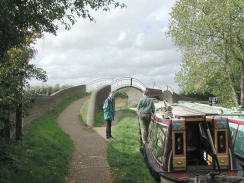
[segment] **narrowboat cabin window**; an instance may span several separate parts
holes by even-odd
[[[216,119],[215,124],[215,128],[227,128],[227,119]]]

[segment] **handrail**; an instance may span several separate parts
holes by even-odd
[[[134,78],[128,77],[121,77],[123,78],[119,78],[114,80],[113,81],[111,84],[112,91],[115,91],[121,88],[131,86],[129,87],[133,87],[139,89],[140,91],[144,91],[146,88],[146,87],[143,83],[138,80]]]
[[[95,80],[91,82],[86,85],[86,90],[87,92],[91,92],[95,90],[97,88],[104,85],[109,84],[111,85],[111,90],[114,91],[115,91],[122,88],[127,87],[133,87],[139,89],[140,91],[144,91],[146,88],[146,87],[143,83],[138,80],[134,78],[128,77],[123,77],[115,79],[113,78],[103,78]]]
[[[95,90],[97,88],[104,85],[110,84],[114,79],[115,78],[100,78],[102,79],[98,79],[91,82],[86,85],[86,90],[87,92],[91,92]]]

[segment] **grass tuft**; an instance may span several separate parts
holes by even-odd
[[[86,101],[80,111],[79,120],[85,124],[87,124],[87,114],[89,105],[89,101],[90,100]]]
[[[83,123],[85,124],[83,125],[87,125],[87,114],[89,106],[89,99],[84,105],[80,111],[79,120]],[[98,113],[96,117],[96,121],[95,122],[94,127],[102,127],[104,125],[105,121],[103,115],[103,111],[102,111]]]

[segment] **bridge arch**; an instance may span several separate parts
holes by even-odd
[[[115,93],[119,90],[126,92],[129,98],[127,99],[131,102],[136,102],[142,97],[141,93],[145,90],[146,90],[146,86],[143,83],[136,79],[131,77],[122,77],[120,78],[115,78],[117,79],[111,78],[104,78],[93,81],[87,84],[87,88],[86,91],[88,92],[92,92],[97,88],[107,84],[111,85],[111,91],[114,91]]]
[[[134,78],[128,77],[123,77],[121,78],[116,79],[111,82],[111,87],[112,91],[113,91],[117,92],[116,91],[126,87],[132,87],[137,89],[141,91],[142,93],[145,89],[146,91],[146,86],[141,82],[138,80]]]
[[[87,84],[86,90],[87,92],[91,92],[95,90],[97,88],[104,85],[110,84],[111,86],[111,90],[116,92],[116,91],[126,87],[132,87],[137,89],[143,92],[145,89],[146,91],[146,87],[143,83],[136,79],[131,77],[122,77],[120,78],[115,78],[117,79],[111,78],[104,78],[96,80],[93,81]]]
[[[86,85],[86,92],[92,92],[98,88],[98,87],[103,86],[108,84],[112,84],[110,83],[115,79],[113,78],[100,78],[102,79],[98,79],[91,82]]]
[[[150,97],[152,97],[156,98],[160,100],[165,100],[169,102],[173,102],[174,100],[174,93],[171,87],[169,86],[162,87],[162,89],[156,88],[151,89],[146,87],[142,82],[134,78],[130,77],[122,77],[120,78],[103,78],[95,80],[91,82],[86,85],[86,91],[88,92],[92,92],[95,90],[99,87],[106,85],[111,85],[111,91],[117,92],[117,91],[122,89],[125,90],[131,100],[135,101],[142,97],[139,93],[144,91],[147,89],[149,90]],[[138,92],[133,92],[132,89],[137,89]]]

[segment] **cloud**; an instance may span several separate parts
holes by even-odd
[[[31,62],[47,71],[48,78],[47,85],[53,85],[58,84],[63,85],[67,84],[76,86],[88,83],[96,79],[104,78],[132,77],[139,80],[148,87],[152,87],[153,82],[159,87],[170,86],[178,93],[178,88],[174,80],[174,76],[180,69],[180,63],[181,55],[172,44],[171,39],[164,34],[168,28],[169,13],[176,0],[163,1],[157,0],[150,1],[148,0],[140,1],[142,0],[125,0],[123,1],[128,7],[123,9],[118,8],[112,9],[108,12],[96,11],[90,11],[91,15],[96,19],[96,22],[91,22],[87,19],[77,18],[78,22],[74,25],[70,31],[66,31],[63,27],[60,27],[56,37],[46,33],[43,39],[38,40],[35,46],[38,51],[38,56]],[[36,80],[32,80],[30,85],[41,85]]]

